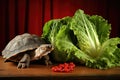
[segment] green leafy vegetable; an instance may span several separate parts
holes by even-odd
[[[86,14],[85,14],[83,10],[77,10],[74,16],[72,17],[65,17],[61,19],[57,19],[51,20],[45,24],[43,28],[43,32],[42,37],[45,39],[54,46],[55,49],[54,50],[53,55],[52,55],[55,61],[64,62],[68,61],[81,62],[85,64],[86,66],[94,68],[105,69],[117,66],[120,66],[120,48],[117,47],[118,44],[120,44],[120,38],[111,38],[109,37],[111,28],[111,26],[112,25],[108,24],[107,20],[106,20],[100,16],[96,15],[90,16]]]

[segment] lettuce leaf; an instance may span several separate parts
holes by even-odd
[[[62,62],[73,61],[78,63],[82,63],[89,67],[101,69],[106,69],[117,66],[120,66],[120,50],[117,45],[120,44],[120,38],[116,37],[117,38],[111,38],[109,37],[111,28],[111,26],[112,25],[108,24],[107,20],[106,20],[100,16],[96,15],[92,15],[92,16],[85,14],[84,11],[79,9],[80,10],[77,10],[73,17],[65,17],[61,19],[57,19],[51,20],[46,23],[43,28],[43,32],[42,37],[54,46],[54,50],[52,54],[52,58],[54,58],[54,60],[58,62]]]

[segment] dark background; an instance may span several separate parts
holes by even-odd
[[[73,16],[76,10],[80,9],[84,10],[85,13],[91,15],[98,15],[102,16],[106,19],[107,19],[110,24],[111,22],[112,28],[112,29],[110,37],[114,37],[119,36],[120,38],[120,19],[120,7],[119,9],[120,1],[118,0],[0,0],[0,52],[2,51],[7,43],[18,34],[22,34],[26,32],[33,34],[41,35],[42,33],[42,28],[45,22],[51,19],[60,18],[67,16]]]

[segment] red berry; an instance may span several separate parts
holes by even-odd
[[[63,68],[64,66],[64,64],[58,64],[60,65],[58,66]]]
[[[75,65],[72,61],[71,63],[68,63],[60,64],[57,66],[52,67],[52,71],[57,72],[69,72],[74,70]]]

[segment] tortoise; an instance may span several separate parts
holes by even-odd
[[[45,64],[48,65],[53,63],[50,61],[48,53],[51,53],[52,49],[53,51],[53,46],[50,44],[46,44],[44,40],[40,37],[34,34],[24,33],[25,34],[18,35],[14,38],[7,44],[5,48],[2,52],[2,55],[4,59],[5,57],[5,62],[9,60],[11,61],[18,62],[17,68],[28,68],[30,63],[30,61],[41,59],[43,56],[45,59]]]

